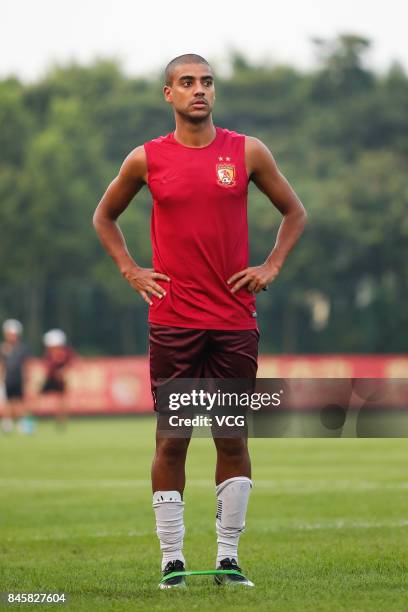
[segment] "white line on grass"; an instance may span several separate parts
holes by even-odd
[[[303,494],[333,491],[348,491],[403,490],[408,489],[408,482],[386,482],[366,480],[321,480],[268,480],[254,478],[254,489],[267,489],[269,493]],[[124,488],[128,489],[139,488],[150,488],[151,484],[149,479],[135,479],[131,480],[115,479],[12,479],[2,478],[0,482],[0,488],[4,490],[10,489],[23,491],[27,489],[46,490],[53,490],[57,489],[68,490],[85,488],[95,490]],[[211,480],[201,479],[188,479],[187,487],[206,488],[213,488],[214,484]]]
[[[373,521],[349,519],[339,519],[316,522],[310,522],[291,520],[278,520],[268,519],[267,524],[259,526],[259,520],[251,529],[251,533],[267,533],[287,531],[337,530],[372,529],[395,528],[403,528],[408,526],[408,519],[381,520]],[[86,532],[77,533],[69,530],[65,533],[53,533],[30,535],[28,534],[5,538],[4,541],[8,542],[49,541],[54,541],[67,540],[72,541],[78,538],[109,538],[116,537],[125,538],[149,536],[153,535],[153,530],[135,531],[114,530],[110,531]]]

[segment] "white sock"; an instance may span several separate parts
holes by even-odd
[[[185,564],[185,559],[182,552],[184,534],[185,530],[183,517],[184,509],[184,504],[178,491],[156,491],[153,495],[153,506],[156,518],[156,530],[160,543],[160,547],[163,553],[162,562],[162,571],[169,561],[180,560]]]
[[[221,560],[225,558],[234,558],[238,565],[238,545],[240,534],[245,530],[245,519],[250,490],[252,486],[252,482],[248,477],[241,476],[228,479],[216,486],[217,502],[216,526],[218,549],[216,563],[217,568]]]

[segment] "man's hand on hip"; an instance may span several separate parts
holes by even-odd
[[[158,284],[156,280],[170,281],[170,278],[164,274],[157,272],[149,268],[143,268],[136,266],[131,267],[122,271],[123,277],[127,280],[131,287],[136,290],[147,304],[152,305],[152,302],[149,296],[153,295],[161,299],[166,295],[165,289]]]
[[[228,284],[232,285],[231,292],[234,293],[245,286],[249,292],[259,293],[262,290],[266,290],[268,285],[276,278],[281,268],[276,264],[269,264],[265,263],[259,266],[249,267],[236,273],[227,280]]]

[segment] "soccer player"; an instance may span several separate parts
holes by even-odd
[[[46,372],[45,380],[40,391],[42,393],[52,394],[55,406],[56,422],[57,426],[62,429],[66,426],[67,418],[66,393],[66,373],[76,356],[74,350],[70,347],[66,345],[66,335],[61,329],[51,329],[43,335],[43,342],[46,349],[44,357]]]
[[[2,428],[5,433],[11,432],[15,424],[21,419],[20,426],[24,421],[24,412],[25,408],[24,401],[24,375],[25,363],[28,356],[28,349],[22,340],[23,327],[20,321],[13,319],[9,319],[3,322],[2,328],[4,340],[0,347],[0,366],[4,374],[5,393],[6,397],[5,412],[2,422]]]
[[[149,305],[149,346],[151,385],[155,402],[160,381],[178,378],[233,378],[256,379],[259,336],[256,319],[255,296],[276,278],[288,254],[300,237],[306,222],[304,207],[278,168],[268,148],[258,139],[214,126],[212,116],[215,97],[214,74],[207,61],[196,53],[175,57],[167,66],[165,72],[164,98],[172,107],[175,119],[175,130],[135,148],[124,161],[119,173],[105,192],[94,214],[94,226],[103,245],[116,263],[122,275]],[[185,462],[190,439],[157,435],[152,471],[153,504],[161,549],[163,575],[185,569],[185,559],[183,555]],[[214,437],[217,455],[216,478],[217,511],[216,526],[218,547],[216,568],[238,570],[238,540],[245,526],[245,518],[251,486],[251,468],[246,437],[234,438]],[[262,265],[248,267],[247,187],[250,180],[266,195],[283,216],[274,247]],[[153,268],[141,268],[129,253],[117,219],[144,185],[148,185],[153,201],[151,229]],[[216,576],[216,582],[253,587],[251,581],[237,574]],[[184,577],[176,576],[161,584],[163,588],[185,586]]]

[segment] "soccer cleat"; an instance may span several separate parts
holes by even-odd
[[[178,575],[170,577],[166,580],[163,580],[172,573],[185,572],[184,563],[179,560],[169,561],[162,572],[163,576],[162,581],[160,581],[159,586],[160,589],[182,588],[186,586],[185,576],[178,576]]]
[[[226,558],[221,560],[219,565],[218,570],[231,570],[238,573],[214,575],[214,582],[218,585],[224,585],[254,587],[254,583],[248,579],[241,573],[241,569],[234,558]]]

